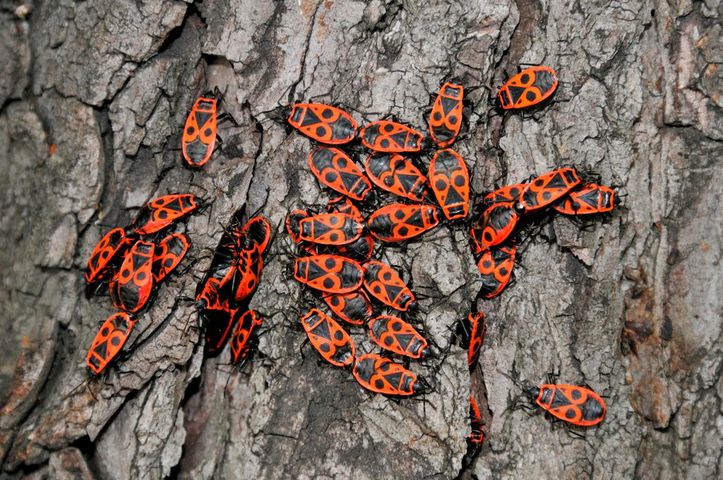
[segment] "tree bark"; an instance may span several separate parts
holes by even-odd
[[[168,0],[19,1],[0,1],[0,200],[1,337],[0,476],[8,478],[454,478],[639,478],[643,479],[720,478],[723,459],[721,351],[721,199],[722,194],[721,4],[717,0],[600,2],[508,0],[478,2],[385,0],[289,1],[206,0],[197,3]],[[415,365],[436,387],[420,401],[394,401],[362,391],[347,372],[318,365],[313,354],[299,355],[303,334],[293,329],[305,297],[289,275],[291,245],[283,232],[284,215],[296,206],[322,204],[328,199],[305,166],[310,142],[273,117],[279,106],[301,98],[341,104],[363,123],[393,114],[423,131],[431,94],[449,77],[463,79],[471,102],[468,133],[454,146],[470,165],[477,194],[569,163],[617,188],[622,203],[610,216],[580,223],[557,215],[523,240],[515,284],[493,301],[479,302],[489,325],[479,367],[470,379],[463,351],[451,344],[450,326],[469,312],[480,282],[463,228],[439,228],[406,248],[387,251],[387,259],[411,275],[415,291],[424,294],[417,317],[446,356],[431,368]],[[113,311],[106,295],[85,299],[82,271],[95,242],[112,226],[128,224],[137,208],[156,195],[189,191],[209,200],[213,206],[188,220],[186,230],[193,243],[187,270],[161,286],[153,306],[140,319],[125,349],[130,352],[99,379],[88,379],[83,360],[99,323]],[[228,365],[228,352],[206,359],[191,297],[226,221],[242,205],[269,216],[278,231],[253,307],[267,316],[258,356],[241,372]],[[522,392],[509,378],[541,384],[550,371],[566,383],[588,384],[608,399],[607,419],[577,440],[542,417],[511,408]],[[222,148],[202,171],[185,169],[179,150],[181,129],[194,98],[217,85],[225,94],[223,107],[239,125],[221,124]],[[490,116],[489,95],[522,63],[543,63],[557,69],[561,82],[553,104],[535,115]],[[482,401],[488,436],[478,457],[464,459],[470,388]]]

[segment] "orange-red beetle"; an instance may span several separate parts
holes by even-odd
[[[85,275],[86,281],[90,284],[103,280],[113,275],[117,262],[133,242],[125,233],[124,228],[114,228],[104,235],[95,246],[88,262],[88,266]]]
[[[136,322],[126,312],[118,312],[107,318],[99,330],[88,352],[86,359],[86,364],[92,373],[97,375],[104,371],[107,366],[118,354],[127,340]]]
[[[450,148],[436,151],[429,165],[429,181],[438,203],[447,219],[452,220],[463,218],[467,216],[469,209],[469,199],[470,191],[468,170],[463,158],[456,152]]]
[[[308,164],[311,171],[320,183],[334,190],[355,200],[363,200],[372,188],[369,180],[349,156],[340,149],[328,147],[317,147],[309,153]]]
[[[429,354],[428,343],[424,337],[411,325],[400,318],[390,315],[381,315],[370,320],[368,324],[371,340],[382,348],[397,354],[417,359],[426,357]]]
[[[302,325],[312,346],[326,361],[335,366],[342,367],[351,366],[354,361],[355,355],[355,346],[349,334],[333,319],[318,309],[310,309],[300,320]]]
[[[497,96],[499,105],[503,110],[522,109],[537,105],[548,99],[555,91],[558,85],[557,73],[552,68],[545,66],[534,66],[523,70],[506,81],[504,85],[500,88]]]
[[[482,285],[480,289],[480,296],[489,299],[496,297],[506,288],[510,281],[513,270],[517,247],[515,246],[497,246],[484,251],[476,264],[482,276]]]
[[[132,313],[138,312],[149,300],[154,285],[152,272],[155,245],[151,242],[138,240],[127,254],[118,272],[109,285],[109,294],[114,305],[121,310]]]
[[[182,150],[184,159],[190,167],[200,167],[206,164],[211,157],[215,147],[217,136],[217,100],[212,97],[200,97],[196,101],[192,109],[187,118],[183,132],[182,139]]]
[[[399,242],[411,239],[437,226],[439,222],[437,214],[437,209],[434,205],[416,204],[409,205],[394,203],[378,209],[368,218],[367,223],[369,230],[374,237],[385,242]]]
[[[424,137],[419,132],[408,126],[397,122],[385,120],[380,120],[366,125],[359,133],[362,145],[369,149],[377,152],[390,153],[412,153],[422,151]]]
[[[367,354],[357,357],[353,370],[353,376],[361,386],[373,392],[393,396],[411,396],[422,391],[424,386],[418,381],[417,375],[398,364],[388,359],[375,354]]]
[[[315,289],[330,293],[347,293],[358,289],[362,284],[364,272],[360,264],[353,260],[338,255],[325,254],[312,256],[296,258],[294,264],[294,279]]]
[[[464,86],[446,81],[440,89],[433,105],[429,120],[430,136],[438,146],[443,147],[451,145],[456,139],[462,124],[463,108]]]
[[[473,225],[470,231],[470,238],[474,254],[479,254],[493,246],[497,245],[503,242],[512,234],[519,219],[519,215],[515,208],[514,204],[509,202],[493,204],[484,211],[480,222]]]
[[[606,404],[598,394],[590,389],[578,386],[565,384],[544,384],[539,387],[530,388],[529,394],[536,404],[555,417],[576,426],[587,427],[597,425],[604,419],[606,412]]]
[[[339,145],[351,142],[356,137],[357,124],[350,114],[339,108],[324,104],[316,103],[298,103],[293,105],[288,118],[288,123],[310,138],[324,144]]]
[[[537,177],[528,183],[521,193],[517,207],[526,213],[538,210],[547,206],[561,198],[582,182],[574,168],[566,167],[548,172]]]
[[[609,212],[613,210],[615,201],[615,192],[611,188],[593,183],[588,183],[578,189],[572,191],[566,196],[553,205],[553,209],[560,213],[570,215],[585,215]]]
[[[414,295],[395,270],[383,262],[372,260],[367,262],[363,266],[365,271],[363,283],[367,291],[378,300],[387,305],[393,308],[401,311],[405,311],[409,309],[415,299]]]

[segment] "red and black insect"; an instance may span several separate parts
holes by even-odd
[[[470,435],[468,437],[469,444],[475,448],[480,446],[483,442],[485,437],[484,434],[484,424],[479,407],[473,396],[470,394],[470,403],[469,412],[471,431]]]
[[[182,150],[184,159],[190,167],[201,167],[206,164],[211,157],[215,147],[217,138],[217,102],[216,98],[210,97],[200,97],[196,101],[192,109],[187,118],[182,137]]]
[[[460,321],[457,326],[457,335],[463,348],[467,349],[467,361],[471,371],[477,364],[486,332],[485,317],[483,312],[476,313],[470,313],[466,319]]]
[[[408,205],[396,203],[381,208],[374,212],[367,220],[368,229],[374,237],[385,242],[399,242],[411,239],[437,226],[439,222],[436,207],[432,205],[420,204],[414,204]]]
[[[358,289],[361,285],[364,278],[364,271],[361,265],[355,261],[338,255],[324,254],[312,256],[296,258],[294,264],[294,278],[300,282],[320,291],[331,293],[347,293]]]
[[[125,233],[124,229],[120,228],[114,228],[104,235],[99,241],[91,254],[85,274],[86,281],[90,284],[101,281],[113,275],[115,268],[116,262],[133,242]]]
[[[357,124],[350,114],[339,108],[323,104],[313,103],[298,103],[293,105],[288,119],[288,123],[310,138],[321,143],[335,145],[350,143],[356,136]]]
[[[109,291],[113,304],[120,310],[131,313],[138,312],[146,303],[150,297],[153,287],[153,264],[155,245],[151,242],[138,240],[126,255],[121,267],[109,285]]]
[[[552,205],[553,209],[560,213],[570,215],[584,215],[609,212],[614,209],[615,199],[615,192],[611,188],[593,183],[588,183],[578,189],[572,191],[556,203]]]
[[[466,217],[469,211],[469,197],[470,193],[468,168],[461,156],[451,149],[443,149],[436,152],[429,165],[429,178],[432,189],[439,204],[445,216],[450,220]]]
[[[323,299],[335,315],[348,324],[356,326],[362,326],[373,316],[373,310],[371,304],[365,293],[361,290],[355,291],[343,294],[328,294],[323,296]]]
[[[533,211],[546,207],[561,198],[582,182],[574,168],[566,167],[551,171],[537,177],[529,182],[523,190],[519,198],[517,208],[527,213]]]
[[[397,154],[385,154],[383,155],[370,155],[365,161],[365,170],[372,183],[384,190],[413,201],[422,202],[425,198],[427,191],[426,187],[427,179],[413,163],[401,155]]]
[[[363,262],[369,260],[373,254],[375,245],[372,236],[364,233],[361,237],[346,245],[338,246],[338,252],[355,260]],[[364,219],[359,210],[348,197],[341,196],[330,200],[327,206],[328,211],[342,213],[349,215],[358,223],[363,224]]]
[[[513,270],[517,248],[516,246],[498,246],[484,251],[478,261],[477,266],[481,274],[482,285],[480,290],[479,295],[487,299],[493,298],[497,296],[506,288],[510,281]]]
[[[97,375],[103,372],[106,368],[120,352],[135,325],[135,321],[126,312],[119,312],[112,315],[105,320],[95,337],[86,357],[86,364],[92,373]]]
[[[242,364],[249,358],[252,353],[256,330],[263,324],[263,318],[259,313],[254,310],[245,310],[239,309],[234,313],[232,321],[235,325],[231,338],[230,349],[231,347],[231,363],[236,364]]]
[[[126,231],[127,234],[132,233],[142,235],[146,235],[154,233],[164,229],[173,223],[192,213],[199,208],[198,199],[192,194],[170,194],[164,196],[158,197],[143,206],[138,213],[132,224]]]
[[[451,145],[456,139],[462,126],[464,86],[449,82],[445,82],[440,89],[433,105],[429,120],[430,136],[439,147],[445,147]]]
[[[366,125],[359,133],[362,145],[369,149],[377,152],[390,153],[411,153],[422,151],[424,137],[418,132],[412,128],[403,124],[392,121],[384,120],[380,120]]]
[[[519,219],[519,214],[516,210],[514,204],[509,202],[493,204],[484,211],[480,222],[472,226],[470,233],[473,250],[476,255],[490,248],[503,242],[512,234]]]
[[[360,238],[364,227],[359,223],[350,215],[342,213],[327,213],[312,216],[305,218],[299,220],[299,237],[301,240],[324,245],[343,245],[351,243]]]
[[[373,392],[391,396],[411,396],[424,390],[423,384],[419,381],[417,375],[389,359],[376,354],[365,354],[357,357],[353,370],[353,376],[362,387]]]
[[[523,70],[506,81],[499,91],[497,96],[499,105],[503,110],[520,109],[528,108],[539,104],[550,98],[555,91],[558,85],[557,73],[552,68],[545,66],[534,66]]]
[[[384,263],[372,259],[364,264],[365,273],[363,282],[366,289],[371,295],[381,302],[397,310],[404,311],[408,310],[415,300],[414,295],[400,277],[396,271]]]
[[[351,366],[354,362],[355,354],[355,346],[350,336],[337,322],[327,315],[317,309],[312,309],[300,319],[303,327],[311,344],[318,353],[328,362],[334,366],[343,367]]]
[[[604,419],[606,412],[606,405],[602,398],[595,392],[588,388],[565,384],[544,384],[539,387],[530,388],[529,395],[536,404],[556,418],[577,426],[586,427],[597,425]]]
[[[390,315],[380,315],[370,320],[368,324],[372,341],[382,348],[397,354],[416,359],[424,358],[429,355],[428,343],[424,337],[411,325],[400,318]]]
[[[154,250],[153,271],[154,281],[157,285],[171,272],[175,269],[184,257],[190,247],[190,242],[187,236],[182,233],[173,233],[162,239],[156,246]]]
[[[334,190],[355,200],[364,200],[372,187],[370,182],[361,170],[347,154],[337,148],[325,147],[317,147],[309,153],[308,162],[310,169],[320,183]]]
[[[523,190],[527,184],[523,183],[518,184],[513,184],[502,187],[484,196],[484,203],[490,204],[508,202],[516,202],[519,198]]]

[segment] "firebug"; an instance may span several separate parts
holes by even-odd
[[[429,120],[430,136],[439,147],[446,147],[452,144],[456,139],[462,125],[463,109],[464,86],[446,81],[440,89],[433,105]]]
[[[317,147],[309,153],[308,160],[309,168],[321,184],[355,200],[364,200],[371,189],[371,183],[350,157],[340,149],[329,147]]]
[[[582,182],[581,181],[577,172],[574,168],[565,167],[551,171],[537,177],[529,182],[523,190],[519,198],[518,209],[526,213],[544,208],[561,198]]]
[[[392,121],[384,120],[380,120],[366,125],[359,133],[362,145],[371,150],[384,153],[411,153],[422,151],[424,136],[412,128],[403,124]]]
[[[323,296],[323,299],[335,315],[348,324],[356,326],[362,326],[372,317],[373,313],[371,304],[365,293],[361,290],[355,291],[343,294],[327,294]]]
[[[192,194],[169,194],[154,199],[142,207],[139,211],[131,226],[126,231],[126,233],[133,233],[141,235],[148,235],[164,229],[173,223],[190,214],[199,208],[198,199]]]
[[[126,312],[118,312],[107,318],[101,326],[88,352],[86,359],[86,364],[92,373],[97,375],[103,372],[112,360],[118,355],[129,336],[136,322]]]
[[[150,297],[153,287],[153,264],[155,245],[151,242],[138,240],[127,254],[118,272],[111,282],[109,288],[109,292],[114,305],[119,309],[131,313],[138,312],[146,303]]]
[[[545,66],[534,66],[523,70],[506,81],[500,89],[497,96],[499,105],[503,110],[520,109],[528,108],[539,104],[548,99],[555,91],[558,85],[557,73],[552,68]]]
[[[287,122],[305,135],[318,142],[333,145],[339,145],[351,142],[356,137],[357,124],[350,114],[339,108],[328,105],[316,103],[298,103],[293,105]]]
[[[429,354],[428,343],[424,337],[411,325],[400,318],[390,315],[380,315],[370,320],[368,324],[371,340],[382,348],[397,354],[417,359],[426,357]]]
[[[483,312],[470,313],[467,318],[461,321],[457,326],[457,336],[460,338],[463,348],[467,349],[467,362],[471,371],[477,364],[486,332],[485,317]]]
[[[154,281],[157,285],[171,272],[175,269],[184,257],[190,247],[190,242],[187,236],[181,233],[174,233],[167,236],[157,243],[154,250],[153,271]]]
[[[329,293],[347,293],[358,289],[361,285],[364,278],[364,271],[358,262],[338,255],[324,254],[320,255],[296,258],[294,264],[294,278],[300,282],[318,290]]]
[[[374,260],[370,260],[364,264],[364,268],[365,272],[363,282],[366,289],[371,295],[381,302],[393,308],[401,311],[405,311],[409,309],[415,299],[414,295],[395,270],[384,263]]]
[[[377,209],[367,220],[367,226],[374,237],[385,242],[399,242],[408,240],[436,227],[439,223],[436,206],[424,204],[413,204],[409,205],[396,203]]]
[[[530,388],[529,394],[536,404],[556,418],[576,426],[587,427],[597,425],[604,419],[606,411],[606,405],[602,398],[595,392],[588,388],[565,384],[544,384],[539,387]]]
[[[363,225],[357,222],[351,215],[340,213],[326,213],[312,216],[299,220],[299,237],[301,240],[319,244],[330,245],[344,245],[355,241],[361,236],[363,229]]]
[[[458,219],[466,217],[469,211],[469,202],[470,190],[468,169],[463,159],[457,152],[448,148],[436,152],[429,165],[429,178],[432,189],[445,216],[450,220]]]
[[[570,215],[584,215],[609,212],[613,210],[615,201],[615,192],[611,188],[593,183],[588,183],[583,186],[570,192],[568,195],[552,205],[553,209],[560,213]]]
[[[492,204],[484,211],[480,222],[473,225],[470,232],[472,246],[475,254],[478,254],[490,248],[503,242],[512,234],[519,219],[519,214],[516,210],[514,204],[508,202]]]
[[[85,275],[86,281],[90,284],[100,281],[110,276],[114,273],[114,264],[125,252],[133,242],[125,233],[124,229],[120,228],[114,228],[104,235],[96,245],[90,257]]]
[[[506,288],[510,281],[513,270],[517,248],[516,246],[497,246],[484,251],[478,261],[477,266],[482,276],[482,285],[480,291],[480,296],[489,299],[496,297]]]
[[[410,200],[418,202],[424,201],[427,191],[426,187],[427,179],[413,163],[399,154],[385,154],[381,155],[370,155],[365,161],[365,169],[370,180],[381,189]]]
[[[217,138],[217,99],[212,97],[200,97],[196,101],[189,114],[186,121],[182,137],[182,150],[184,159],[190,167],[201,167],[206,164],[211,157],[215,147]]]
[[[389,359],[376,354],[364,354],[356,358],[353,370],[353,376],[362,387],[373,392],[391,396],[411,396],[424,390],[423,384],[419,380],[416,374]]]
[[[242,363],[250,356],[253,346],[255,332],[263,324],[263,318],[256,310],[245,310],[239,309],[234,313],[232,321],[235,325],[231,338],[231,363],[236,364]]]
[[[327,315],[317,309],[312,309],[300,318],[302,326],[306,332],[310,343],[314,348],[326,361],[335,366],[342,367],[352,366],[355,355],[355,346],[350,336],[337,322]]]

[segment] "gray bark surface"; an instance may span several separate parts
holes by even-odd
[[[723,378],[721,374],[721,216],[723,132],[721,4],[717,0],[604,2],[507,0],[477,2],[384,0],[289,1],[207,0],[196,3],[167,0],[0,1],[0,282],[0,455],[3,478],[441,478],[502,478],[687,479],[720,478],[723,459]],[[495,300],[479,304],[489,320],[480,366],[470,379],[463,351],[453,345],[434,379],[436,389],[421,401],[394,401],[365,393],[346,372],[318,365],[312,352],[298,354],[304,334],[292,329],[301,297],[299,285],[289,279],[290,247],[281,227],[286,213],[295,206],[322,204],[328,199],[305,166],[311,142],[274,120],[270,112],[296,98],[344,104],[359,121],[372,121],[390,113],[423,130],[424,112],[441,81],[455,75],[472,87],[469,133],[455,147],[471,167],[477,193],[567,164],[595,174],[624,194],[621,207],[609,216],[583,224],[557,216],[525,242],[514,284]],[[193,243],[186,274],[172,276],[137,325],[126,347],[130,353],[101,378],[88,380],[83,360],[99,324],[113,311],[107,297],[84,298],[82,271],[95,242],[112,226],[126,224],[144,202],[160,194],[188,191],[213,202],[209,209],[190,218],[185,229]],[[268,316],[259,356],[242,372],[228,366],[228,351],[206,360],[191,296],[227,219],[243,205],[270,218],[279,232],[252,306]],[[447,348],[453,323],[467,314],[480,283],[464,232],[440,227],[404,250],[390,250],[387,259],[412,275],[414,290],[430,297],[421,301],[419,318],[439,346]],[[608,399],[607,419],[578,440],[543,417],[511,408],[521,392],[507,376],[540,384],[548,372],[557,372],[564,383],[588,384]],[[224,107],[239,125],[221,124],[224,145],[202,171],[185,169],[179,150],[181,127],[196,96],[216,86],[226,91]],[[532,116],[489,116],[489,95],[520,63],[544,63],[557,69],[562,80],[553,105]],[[469,388],[481,399],[488,430],[483,450],[473,462],[464,459]]]

